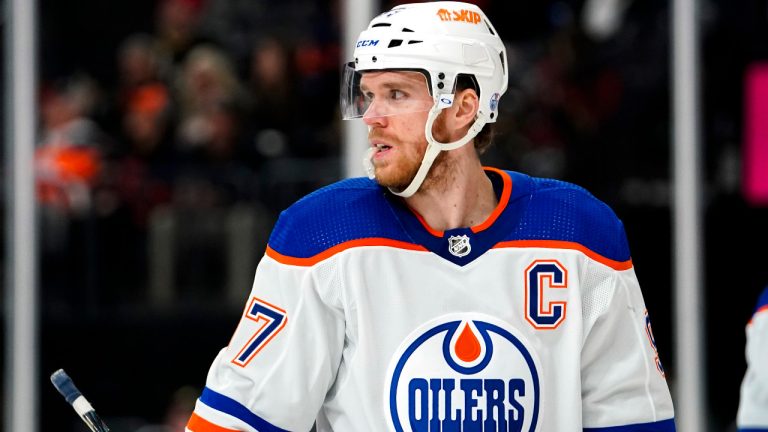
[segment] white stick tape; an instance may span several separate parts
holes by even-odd
[[[72,405],[75,410],[80,416],[84,416],[87,412],[93,411],[93,409],[89,402],[82,395],[73,401]]]

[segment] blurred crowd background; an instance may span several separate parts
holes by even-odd
[[[35,160],[39,222],[41,318],[41,430],[81,431],[80,420],[49,384],[46,376],[64,367],[115,431],[181,431],[204,382],[209,363],[234,330],[271,228],[280,211],[308,192],[342,178],[341,125],[338,112],[339,70],[342,62],[340,2],[332,0],[137,0],[129,1],[39,0],[39,139]],[[613,207],[625,224],[636,268],[672,388],[678,367],[673,356],[671,203],[670,2],[659,0],[560,0],[520,1],[478,0],[507,44],[511,86],[501,102],[495,147],[485,156],[486,164],[576,182]],[[759,290],[767,283],[768,204],[747,200],[742,192],[744,75],[750,67],[768,59],[768,0],[701,0],[702,98],[702,138],[704,170],[705,264],[708,413],[711,431],[732,430],[744,367],[744,329]],[[382,1],[382,11],[399,3]]]

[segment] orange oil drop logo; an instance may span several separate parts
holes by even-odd
[[[457,358],[464,362],[469,363],[474,362],[481,355],[481,346],[479,340],[467,322],[465,325],[456,341],[454,349]]]

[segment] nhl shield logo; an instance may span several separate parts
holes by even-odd
[[[471,251],[470,238],[466,235],[462,235],[458,236],[452,236],[448,238],[449,246],[449,252],[453,255],[457,257],[463,257],[469,254]]]

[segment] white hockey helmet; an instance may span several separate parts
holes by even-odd
[[[400,5],[374,18],[358,38],[354,52],[354,61],[345,65],[341,86],[341,109],[344,120],[365,116],[370,103],[360,89],[361,74],[369,71],[392,70],[417,71],[424,73],[432,99],[431,103],[412,105],[407,109],[430,112],[424,129],[428,147],[419,171],[409,186],[402,192],[393,192],[401,196],[410,196],[418,190],[439,151],[458,148],[473,139],[486,123],[494,123],[498,116],[498,101],[507,88],[508,72],[505,47],[493,26],[481,9],[475,5],[461,2],[426,2]],[[432,135],[432,126],[440,110],[452,105],[458,75],[468,75],[477,87],[480,104],[475,121],[465,137],[451,143],[438,143]],[[369,175],[373,178],[369,152],[364,161]],[[408,113],[392,112],[387,115]]]

